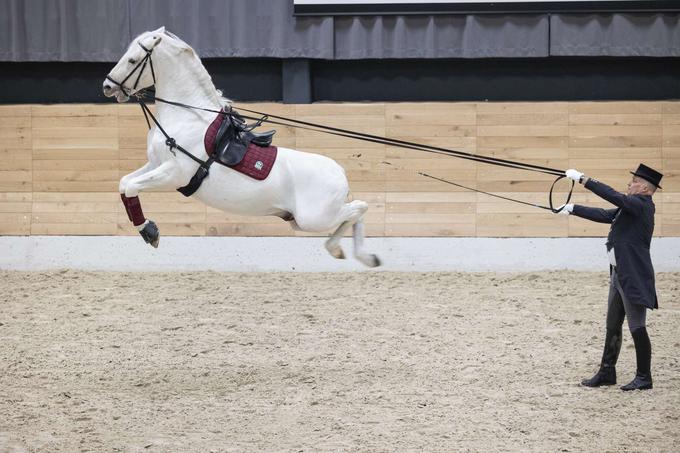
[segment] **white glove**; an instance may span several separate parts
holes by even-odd
[[[577,183],[579,183],[584,175],[585,174],[574,169],[568,169],[565,173],[566,177],[570,179],[571,179]]]
[[[556,214],[563,216],[568,216],[568,215],[573,212],[574,204],[569,203],[571,204],[564,204],[557,208],[560,211]]]

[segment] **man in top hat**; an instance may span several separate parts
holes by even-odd
[[[622,391],[652,389],[651,360],[651,344],[646,328],[646,310],[658,308],[655,286],[655,278],[649,250],[654,228],[655,207],[652,198],[664,175],[641,163],[628,184],[626,195],[573,169],[566,170],[566,177],[582,184],[595,194],[615,205],[616,209],[601,209],[572,204],[564,205],[559,214],[566,215],[572,214],[592,221],[611,224],[606,244],[610,265],[610,281],[604,350],[599,370],[592,378],[581,381],[583,386],[593,387],[616,384],[615,366],[621,346],[623,321],[625,316],[635,345],[637,365],[636,376],[629,384],[622,386]]]

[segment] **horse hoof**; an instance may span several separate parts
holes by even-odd
[[[159,243],[160,238],[160,234],[156,224],[153,221],[149,220],[145,224],[143,229],[139,231],[140,234],[146,243],[150,244],[152,247],[157,248]]]
[[[346,258],[344,252],[340,246],[331,246],[327,243],[326,242],[325,247],[327,250],[331,255],[332,256],[337,259],[344,259]]]
[[[378,255],[366,255],[362,256],[357,256],[357,259],[367,266],[370,267],[377,267],[381,265],[382,263],[378,257]]]

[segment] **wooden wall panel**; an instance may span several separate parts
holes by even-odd
[[[30,235],[32,203],[33,194],[28,192],[0,192],[0,235]]]
[[[148,127],[143,114],[139,106],[133,105],[123,105],[119,106],[117,131],[119,147],[118,150],[118,180],[125,175],[143,166],[147,161],[147,155],[146,151],[147,145],[146,135],[148,130]],[[152,105],[151,109],[155,114],[155,109]],[[115,186],[117,191],[118,185]]]
[[[657,224],[661,229],[660,235],[667,236],[680,236],[680,193],[675,192],[673,193],[665,193],[661,194],[662,206],[662,213],[660,221],[657,217]]]
[[[31,107],[32,124],[33,174],[33,192],[111,192],[116,190],[118,178],[118,107],[111,105],[100,106],[94,105],[56,105],[44,106],[40,105]],[[48,229],[40,228],[33,234],[47,234]],[[90,234],[96,234],[100,230],[95,230],[89,227]]]
[[[32,142],[31,111],[30,106],[0,106],[0,192],[32,192],[32,161],[31,150]]]
[[[54,191],[50,192],[34,192],[33,197],[30,233],[36,235],[115,235],[118,209],[120,199],[114,192],[65,192]]]
[[[664,172],[663,190],[657,194],[656,236],[680,236],[680,102],[550,102],[538,103],[366,103],[291,105],[265,103],[243,104],[246,108],[371,134],[562,169],[576,168],[623,191],[633,170],[641,161]],[[54,234],[111,235],[138,235],[128,220],[117,193],[119,178],[145,164],[147,125],[138,105],[32,105],[0,106],[0,235]],[[276,129],[275,145],[331,156],[346,169],[354,198],[368,201],[370,208],[366,218],[366,232],[371,236],[575,236],[606,236],[609,227],[573,217],[563,218],[531,206],[512,203],[422,176],[421,172],[462,185],[545,206],[553,176],[504,168],[436,154],[353,140],[285,126],[265,126],[261,129]],[[275,217],[244,217],[218,211],[173,191],[156,191],[141,194],[144,213],[158,223],[162,235],[201,236],[307,236],[327,234],[294,232],[285,221]],[[578,185],[572,201],[602,208],[611,206]],[[556,186],[555,203],[563,203],[568,183],[564,180]]]

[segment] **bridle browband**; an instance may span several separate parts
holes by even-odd
[[[137,44],[147,53],[121,82],[115,81],[110,75],[106,75],[106,79],[119,86],[125,95],[129,97],[131,95],[131,91],[129,93],[124,85],[127,81],[137,70],[141,65],[141,69],[138,74],[133,87],[130,90],[136,90],[137,86],[147,64],[148,63],[151,69],[152,76],[155,86],[156,81],[153,63],[151,56],[154,48],[148,49],[139,42]]]

